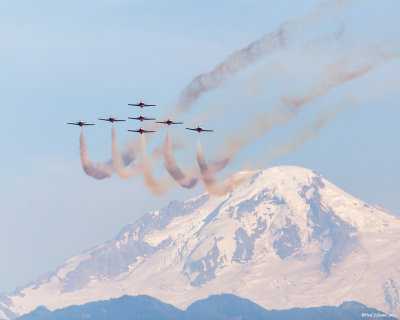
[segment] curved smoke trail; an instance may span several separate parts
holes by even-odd
[[[188,188],[193,188],[197,184],[198,180],[198,172],[195,177],[194,174],[190,176],[185,175],[180,169],[177,164],[172,152],[172,146],[169,128],[167,131],[164,152],[164,166],[167,170],[173,179],[183,187]]]
[[[178,166],[172,152],[171,139],[168,131],[164,150],[164,165],[171,176],[182,186],[189,188],[193,187],[201,177],[208,193],[216,195],[223,195],[229,193],[234,187],[246,179],[240,174],[234,175],[222,182],[217,182],[212,174],[221,170],[234,159],[242,147],[262,137],[271,129],[296,117],[302,108],[328,93],[331,89],[363,76],[372,70],[381,62],[394,56],[380,50],[381,45],[376,45],[357,57],[347,57],[337,60],[322,72],[320,72],[320,78],[313,88],[303,96],[299,98],[282,95],[280,104],[276,107],[267,109],[257,115],[252,123],[238,131],[240,137],[227,137],[228,152],[217,162],[210,166],[205,161],[199,141],[197,151],[197,159],[200,169],[198,176],[184,173]],[[284,24],[275,32],[264,36],[247,47],[237,51],[210,72],[202,74],[194,78],[190,84],[183,89],[176,112],[188,112],[191,107],[203,94],[220,86],[229,78],[255,63],[268,54],[285,47],[294,39],[296,34],[305,30],[304,25],[314,23],[327,13],[327,3],[317,8],[314,12],[294,21]],[[146,149],[144,135],[141,139],[142,160],[141,165],[146,184],[154,194],[164,194],[168,188],[164,184],[155,180],[152,176],[146,153]],[[304,133],[296,137],[298,139],[291,141],[285,146],[278,147],[267,155],[275,156],[289,152],[313,135],[324,125],[328,118],[318,122],[310,129],[306,129]],[[121,156],[117,143],[113,144],[113,162],[117,172],[122,176],[126,174],[124,164],[131,163],[134,159],[134,147],[131,142],[128,151]],[[107,175],[107,168],[103,168],[103,164],[92,165],[86,151],[87,160],[85,172],[93,177]],[[338,9],[340,5],[351,1],[339,1],[330,2]],[[359,60],[367,61],[360,65]],[[317,44],[322,40],[316,39],[315,43]],[[159,155],[159,150],[152,154]],[[340,35],[342,30],[333,36]],[[116,141],[115,131],[113,137]]]
[[[166,182],[159,182],[155,179],[154,178],[151,173],[151,168],[147,158],[146,143],[144,134],[143,136],[142,134],[140,138],[141,144],[141,163],[142,171],[145,183],[149,190],[155,195],[162,195],[166,193],[168,191],[171,186]]]
[[[85,173],[90,176],[94,178],[99,180],[107,178],[111,176],[113,172],[113,166],[112,160],[104,163],[99,163],[93,164],[89,156],[84,135],[82,128],[80,135],[80,154],[82,167]]]
[[[205,160],[201,147],[200,140],[197,140],[197,151],[196,155],[198,163],[202,176],[206,191],[211,195],[216,196],[223,196],[233,191],[233,189],[237,187],[245,182],[254,175],[255,171],[250,171],[238,172],[232,175],[228,178],[221,182],[217,182],[214,177],[208,165]]]
[[[125,179],[129,179],[133,178],[139,174],[140,174],[142,170],[141,165],[136,164],[132,164],[128,166],[125,165],[126,162],[123,161],[116,136],[115,128],[116,127],[112,126],[112,161],[115,171],[121,178]],[[130,158],[129,156],[130,164],[136,158],[135,149],[131,148],[130,152]]]
[[[333,119],[349,109],[356,108],[372,100],[383,93],[387,94],[388,93],[398,92],[400,86],[400,82],[398,80],[397,82],[388,84],[389,83],[381,83],[377,86],[376,84],[366,92],[361,95],[351,94],[352,97],[347,97],[347,102],[345,106],[342,106],[336,110],[330,111],[326,111],[319,116],[314,122],[305,124],[304,127],[292,134],[291,135],[291,139],[267,150],[266,156],[263,157],[263,163],[259,163],[259,167],[264,167],[266,163],[271,161],[284,155],[292,152],[298,148],[306,141],[316,136],[324,125],[329,121]]]
[[[230,163],[231,159],[227,158],[223,158],[223,159],[213,163],[209,167],[203,160],[198,163],[207,167],[203,169],[203,175],[197,170],[191,170],[191,173],[189,175],[185,175],[182,171],[177,164],[172,152],[172,144],[169,129],[166,135],[166,139],[164,153],[164,160],[165,158],[164,166],[175,181],[183,187],[188,188],[192,188],[196,185],[200,178],[206,179],[205,171],[209,175],[215,174],[223,169]]]
[[[296,117],[302,108],[326,94],[334,88],[363,76],[372,70],[382,62],[388,59],[399,55],[399,53],[391,54],[381,51],[381,45],[375,45],[370,48],[365,56],[359,57],[353,61],[348,57],[339,59],[329,66],[323,74],[310,93],[299,99],[281,96],[281,104],[276,107],[267,109],[258,114],[250,125],[237,131],[241,138],[237,138],[231,136],[227,138],[227,144],[229,148],[229,153],[231,158],[235,157],[242,147],[264,136],[268,131],[277,126],[286,123]],[[363,64],[350,70],[352,66],[362,59],[372,59],[374,60]]]
[[[176,113],[183,113],[189,111],[193,103],[197,101],[203,94],[212,90],[216,89],[226,82],[227,79],[259,61],[267,55],[275,52],[276,50],[284,48],[289,42],[297,38],[299,33],[322,18],[352,1],[353,0],[338,0],[338,1],[322,3],[312,12],[297,19],[289,22],[284,23],[279,27],[277,31],[266,34],[246,47],[236,51],[225,60],[215,67],[212,71],[201,74],[197,76],[183,89],[177,106],[175,110]]]
[[[306,124],[301,130],[292,135],[291,139],[279,145],[268,150],[265,158],[264,156],[264,162],[267,163],[274,159],[278,158],[284,155],[292,152],[298,148],[306,141],[316,136],[319,132],[322,127],[329,121],[336,117],[341,113],[345,111],[351,107],[346,107],[336,111],[337,112],[325,112],[317,118],[314,122],[310,124]],[[260,165],[263,166],[264,164]]]
[[[193,104],[205,93],[218,88],[225,83],[226,80],[259,61],[267,55],[273,53],[279,49],[285,48],[285,45],[298,38],[299,32],[303,31],[314,24],[328,14],[337,10],[354,0],[337,0],[320,4],[314,11],[294,20],[282,24],[277,31],[266,34],[246,47],[236,51],[218,65],[211,71],[196,76],[182,91],[177,106],[172,114],[188,112]],[[128,145],[128,149],[122,155],[125,165],[128,165],[134,160],[132,156],[135,152],[135,147],[137,144],[137,139],[133,139]],[[151,130],[160,128],[158,124],[155,124],[150,127]]]

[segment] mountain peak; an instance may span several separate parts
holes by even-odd
[[[122,229],[114,239],[69,260],[64,266],[0,301],[0,310],[23,314],[42,304],[51,309],[125,295],[147,294],[180,307],[187,307],[191,302],[207,297],[211,294],[230,293],[245,297],[266,308],[275,309],[301,306],[338,305],[344,301],[354,300],[387,311],[400,311],[399,285],[400,277],[396,240],[400,231],[399,219],[349,195],[312,170],[291,166],[281,166],[259,171],[248,182],[221,198],[204,194],[183,202],[173,201],[164,209],[148,213]]]

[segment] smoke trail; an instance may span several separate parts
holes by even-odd
[[[88,154],[88,152],[83,131],[82,128],[80,135],[80,152],[82,167],[85,173],[90,176],[94,178],[99,180],[110,177],[113,173],[112,160],[105,163],[101,163],[93,164]]]
[[[186,175],[182,172],[177,164],[172,152],[172,144],[170,135],[170,131],[168,130],[166,135],[166,139],[164,151],[164,160],[165,158],[164,166],[170,174],[173,179],[177,182],[183,187],[188,188],[192,188],[196,185],[200,178],[201,174],[196,170],[192,169],[188,175]],[[224,168],[230,163],[231,159],[225,158],[212,164],[205,170],[208,174],[212,174],[216,173],[220,171]],[[200,161],[201,164],[206,162],[204,161]]]
[[[141,143],[135,138],[136,145],[132,144],[128,146],[128,149],[126,153],[122,154],[119,148],[118,141],[116,137],[115,129],[113,125],[112,130],[112,160],[114,165],[114,169],[121,178],[128,179],[134,178],[136,176],[141,173],[141,166],[138,164],[131,164],[136,158],[138,151],[137,145]],[[163,143],[158,146],[156,146],[152,152],[151,157],[154,160],[159,160],[163,158],[164,150],[165,148]],[[171,144],[171,149],[174,150],[178,149],[182,147],[182,145],[178,143]]]
[[[117,140],[114,126],[112,126],[112,160],[115,172],[123,179],[130,179],[138,175],[141,171],[141,166],[136,164],[132,164],[126,167],[121,155]],[[130,163],[136,158],[133,147],[129,156]]]
[[[139,144],[137,140],[137,138],[135,142],[136,143],[131,143],[127,145],[126,151],[121,155],[123,163],[126,166],[130,165],[136,158],[136,154],[138,153],[137,146]]]
[[[272,52],[279,47],[283,47],[285,40],[285,31],[281,28],[276,32],[271,33],[264,36],[260,39],[252,43],[247,47],[235,52],[226,60],[221,63],[210,72],[201,74],[195,77],[188,86],[183,89],[179,101],[177,112],[187,112],[193,103],[201,97],[204,93],[218,88],[222,83],[226,81],[227,77],[233,75],[246,68],[260,59],[266,54]]]
[[[141,163],[142,171],[146,185],[151,192],[155,195],[162,195],[166,193],[171,186],[166,183],[168,182],[164,182],[160,183],[154,179],[154,178],[151,173],[151,170],[150,165],[147,158],[145,136],[141,135],[140,139],[141,143]]]
[[[266,34],[246,47],[236,51],[225,60],[215,67],[212,71],[201,74],[195,77],[182,91],[177,106],[170,114],[184,113],[189,111],[192,104],[198,100],[203,94],[219,87],[230,77],[245,69],[260,60],[267,55],[274,52],[278,49],[283,48],[291,41],[297,38],[299,32],[304,31],[307,27],[311,26],[326,15],[338,10],[353,0],[337,0],[333,2],[330,1],[319,5],[314,11],[304,16],[289,22],[283,23],[277,31]],[[122,154],[123,160],[127,166],[132,160],[129,149],[134,148],[137,140],[135,139],[128,144],[128,150]],[[158,129],[161,127],[157,124],[150,125],[150,130]]]
[[[197,149],[196,156],[197,160],[202,176],[202,178],[206,186],[209,185],[215,184],[215,180],[211,173],[210,174],[209,168],[206,162],[202,151],[201,144],[199,139],[197,139]]]
[[[183,187],[188,188],[192,188],[198,183],[198,178],[194,176],[186,176],[180,169],[177,164],[172,152],[172,146],[169,128],[167,131],[164,152],[164,166],[167,170],[173,179],[177,182]]]
[[[293,138],[282,145],[274,147],[268,151],[264,162],[267,163],[274,159],[278,158],[295,150],[301,146],[306,141],[316,136],[324,125],[329,121],[346,111],[360,106],[367,102],[371,102],[378,95],[387,94],[393,92],[398,92],[400,86],[400,82],[399,81],[389,84],[385,83],[374,84],[373,87],[359,95],[352,92],[351,96],[346,98],[347,102],[345,106],[333,111],[327,111],[320,116],[311,124],[307,124],[299,131],[291,135]],[[259,165],[263,168],[264,163]],[[365,89],[363,86],[363,92]]]
[[[250,177],[254,175],[255,171],[250,171],[238,172],[232,175],[228,178],[221,182],[217,182],[213,176],[205,160],[202,150],[201,145],[199,139],[197,142],[197,151],[196,155],[197,159],[199,165],[206,191],[211,195],[216,196],[223,196],[233,191],[233,189],[237,187],[247,181]]]
[[[303,107],[329,92],[332,89],[366,74],[373,69],[380,63],[389,58],[396,56],[398,54],[390,54],[379,51],[380,45],[371,47],[367,54],[364,58],[376,57],[375,61],[369,62],[357,67],[353,70],[348,70],[351,65],[359,61],[351,61],[348,57],[337,60],[331,65],[327,69],[311,92],[300,99],[290,98],[286,96],[282,96],[280,105],[274,108],[267,109],[256,116],[251,124],[238,132],[241,138],[227,137],[227,144],[229,147],[229,153],[231,158],[235,157],[241,148],[254,140],[258,139],[265,135],[269,130],[279,125],[287,122],[296,117]]]
[[[201,97],[205,93],[221,86],[227,79],[257,62],[267,55],[272,53],[279,49],[284,48],[287,44],[298,36],[298,33],[322,18],[333,10],[340,9],[342,5],[351,2],[351,0],[344,1],[329,2],[321,4],[312,12],[298,19],[282,24],[280,28],[276,31],[265,35],[252,43],[246,47],[235,52],[229,57],[214,68],[212,71],[198,75],[183,89],[175,112],[180,113],[189,111],[191,105]]]
[[[242,101],[243,104],[248,103],[248,97],[262,92],[262,89],[255,84],[256,80],[260,78],[266,79],[268,74],[272,75],[277,72],[281,73],[285,72],[285,68],[287,65],[287,61],[281,62],[274,61],[274,63],[270,63],[266,66],[258,70],[254,76],[247,78],[246,89],[232,92],[228,95],[223,95],[219,101],[207,105],[207,110],[202,110],[200,114],[196,115],[196,121],[201,124],[213,116],[221,114],[223,110],[235,103]],[[338,29],[329,34],[310,40],[304,44],[303,49],[304,52],[315,46],[319,46],[325,43],[338,39],[344,35],[345,25],[341,25]],[[271,76],[269,80],[273,80]]]
[[[398,92],[400,84],[398,81],[391,84],[386,84],[380,83],[374,86],[368,91],[354,97],[347,97],[347,102],[344,107],[332,111],[328,110],[323,113],[311,124],[307,124],[300,130],[291,135],[293,137],[281,145],[269,149],[266,155],[263,159],[262,163],[258,163],[258,167],[261,168],[267,163],[274,159],[278,158],[295,150],[300,147],[303,143],[317,135],[322,127],[328,122],[349,109],[357,107],[368,101],[370,102],[377,95],[384,93]],[[232,189],[246,181],[246,180],[255,173],[250,171],[242,173],[240,172],[235,174],[220,184],[216,184],[215,180],[209,172],[208,166],[204,158],[201,148],[200,142],[198,140],[197,153],[197,159],[203,175],[207,192],[212,195],[219,196],[225,195],[233,190]]]
[[[257,171],[242,171],[235,173],[228,178],[223,181],[224,182],[209,184],[211,185],[206,185],[206,190],[210,195],[217,196],[223,196],[228,194],[231,192],[237,187],[243,184],[249,180]]]
[[[151,155],[153,160],[165,159],[165,143],[162,143],[154,148]],[[183,148],[184,146],[182,143],[174,141],[172,142],[171,140],[171,147],[170,145],[171,155],[173,150],[174,151]],[[167,130],[169,130],[168,127]]]
[[[354,0],[337,0],[320,4],[314,11],[299,18],[282,24],[277,31],[266,34],[246,47],[236,51],[225,60],[215,67],[212,71],[201,74],[195,77],[182,91],[177,106],[171,114],[182,113],[189,111],[192,104],[198,100],[204,93],[215,89],[222,85],[227,79],[257,62],[268,54],[275,52],[277,49],[284,48],[285,45],[298,38],[298,33],[311,26],[321,19],[326,15],[341,9],[345,5]],[[125,165],[129,165],[133,160],[132,153],[134,154],[136,150],[130,150],[136,145],[137,140],[135,139],[128,144],[128,150],[123,153],[122,156]],[[153,124],[150,128],[152,130],[161,127],[157,124]]]
[[[309,94],[300,99],[290,98],[286,96],[282,96],[282,104],[275,108],[264,111],[259,114],[251,125],[240,131],[242,139],[228,138],[228,144],[230,148],[228,159],[232,160],[243,146],[252,141],[263,136],[270,129],[280,124],[287,122],[297,116],[301,108],[327,93],[333,88],[362,76],[366,74],[374,68],[381,62],[398,54],[391,54],[380,51],[380,44],[372,47],[364,58],[374,58],[372,62],[365,63],[352,69],[348,67],[355,63],[347,57],[336,61],[325,72],[318,83]],[[207,192],[216,195],[223,195],[230,192],[236,186],[243,182],[246,178],[234,175],[222,183],[217,184],[209,169],[202,153],[200,144],[198,141],[197,158]],[[325,114],[313,126],[309,127],[292,141],[270,152],[269,157],[278,156],[290,152],[296,148],[309,138],[317,134],[319,130],[333,115]]]
[[[327,121],[331,120],[347,109],[343,109],[336,112],[326,112],[316,119],[318,120],[313,123],[305,125],[305,127],[299,132],[294,133],[291,139],[284,144],[273,148],[269,150],[265,159],[264,162],[267,163],[276,158],[278,158],[284,155],[292,152],[298,148],[306,141],[316,136],[319,132],[321,128],[325,125]]]

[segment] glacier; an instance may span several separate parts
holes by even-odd
[[[211,295],[229,293],[249,299],[267,309],[286,309],[295,307],[338,306],[343,302],[353,300],[389,313],[400,315],[400,257],[397,244],[400,237],[400,219],[378,207],[370,205],[348,194],[312,170],[294,166],[280,166],[259,171],[245,184],[223,197],[213,197],[203,194],[184,202],[172,201],[166,208],[145,214],[134,222],[124,227],[114,239],[70,259],[58,269],[48,273],[14,293],[0,295],[0,318],[14,319],[44,304],[50,310],[128,295],[149,295],[183,309],[193,302]]]

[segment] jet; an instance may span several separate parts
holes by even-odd
[[[106,119],[98,118],[99,120],[108,121],[112,123],[114,122],[125,121],[127,120],[123,120],[117,119],[113,117],[110,117]]]
[[[157,106],[154,104],[147,104],[142,101],[138,102],[140,103],[134,104],[129,104],[127,105],[133,106],[137,106],[141,108],[151,106]]]
[[[146,133],[150,133],[155,132],[157,131],[146,130],[142,128],[141,128],[137,130],[129,130],[127,131],[133,132],[137,132],[141,134]]]
[[[155,118],[148,118],[141,115],[138,117],[128,117],[128,119],[140,120],[141,122],[145,120],[155,120]]]
[[[71,123],[66,123],[72,125],[77,125],[81,127],[83,126],[90,125],[96,125],[94,124],[86,123],[82,121],[77,121],[79,122]]]
[[[196,128],[186,128],[186,129],[199,132],[199,133],[202,132],[213,132],[213,130],[203,129],[203,128],[199,126]]]
[[[169,119],[166,121],[155,121],[158,123],[167,124],[169,126],[172,124],[183,124],[183,122],[175,122]]]

